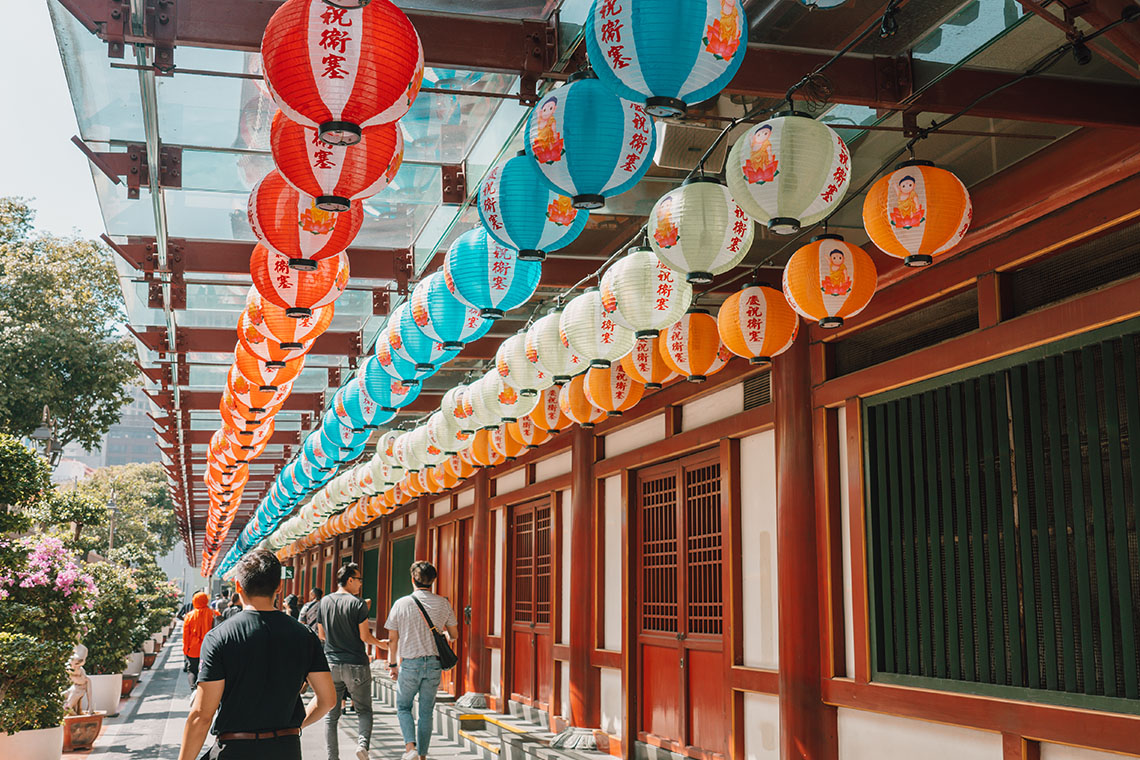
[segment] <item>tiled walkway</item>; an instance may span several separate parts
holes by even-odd
[[[64,754],[65,759],[85,758],[89,760],[176,760],[190,699],[190,691],[182,668],[184,663],[180,637],[176,635],[164,647],[151,670],[146,670],[130,698],[121,703],[119,717],[105,720],[102,732],[91,751]],[[371,758],[397,760],[403,752],[403,744],[394,710],[376,701]],[[326,760],[324,721],[306,730],[302,737],[303,757],[307,760]],[[460,745],[437,735],[433,740],[429,757],[452,760],[476,760],[477,756]],[[355,760],[357,717],[353,714],[340,718],[340,760]]]

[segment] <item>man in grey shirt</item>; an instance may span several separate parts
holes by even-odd
[[[384,626],[389,632],[388,663],[391,677],[398,682],[397,715],[406,749],[400,760],[426,759],[430,743],[434,703],[441,679],[441,667],[435,642],[430,628],[445,629],[452,642],[458,639],[457,621],[453,608],[445,597],[432,593],[430,589],[437,577],[437,571],[431,563],[417,560],[411,567],[411,578],[415,589],[412,594],[395,600]],[[411,711],[417,694],[419,698],[418,731]]]
[[[336,691],[336,703],[326,717],[326,741],[329,760],[339,760],[338,723],[341,712],[341,704],[346,694],[351,697],[358,716],[358,746],[356,753],[357,760],[367,760],[373,724],[371,697],[371,677],[365,645],[384,646],[374,635],[369,624],[369,605],[357,595],[362,587],[362,580],[358,565],[349,562],[338,571],[338,590],[323,597],[320,601],[317,624],[318,634],[322,641]]]

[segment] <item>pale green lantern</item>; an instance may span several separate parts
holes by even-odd
[[[779,234],[793,234],[828,217],[842,200],[849,186],[851,165],[849,150],[838,134],[826,125],[800,113],[788,112],[757,125],[744,134],[730,151],[725,167],[727,185],[735,200],[753,219]]]

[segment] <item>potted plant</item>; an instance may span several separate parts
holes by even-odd
[[[122,676],[128,656],[133,649],[132,632],[139,620],[139,606],[137,598],[137,588],[130,570],[111,563],[98,563],[88,567],[99,592],[95,604],[81,615],[86,629],[82,642],[88,647],[87,669],[91,682],[96,710],[105,710],[110,717],[117,715],[122,686]]]

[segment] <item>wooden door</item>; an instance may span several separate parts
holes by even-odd
[[[441,524],[435,531],[435,565],[438,572],[435,592],[447,598],[455,608],[458,603],[458,565],[457,523]],[[456,669],[443,671],[440,689],[458,697],[457,688]]]
[[[549,709],[553,688],[553,643],[551,621],[551,506],[548,498],[514,509],[511,519],[512,578],[511,617],[511,698],[543,710]]]
[[[635,536],[637,584],[637,628],[639,739],[685,755],[727,754],[731,731],[723,657],[722,533],[720,494],[720,465],[715,450],[637,472]]]

